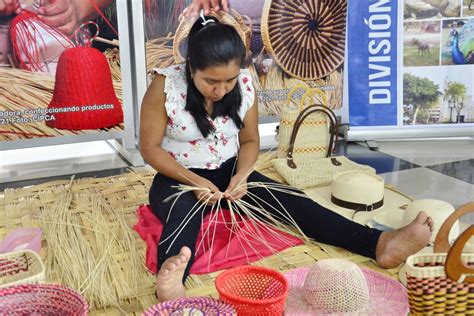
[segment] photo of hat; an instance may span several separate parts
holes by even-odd
[[[409,307],[406,289],[396,280],[366,268],[361,268],[353,262],[344,259],[333,258],[319,260],[311,268],[299,268],[284,274],[290,285],[289,293],[285,309],[285,315],[382,315],[407,315]]]
[[[250,43],[252,35],[252,31],[250,26],[246,24],[242,16],[235,10],[229,8],[228,12],[221,10],[217,12],[211,10],[208,16],[212,17],[221,23],[230,25],[234,27],[240,36],[248,52],[250,48]],[[187,38],[190,31],[197,19],[202,19],[198,16],[194,17],[193,16],[185,17],[184,12],[179,18],[180,22],[177,28],[173,41],[173,54],[175,63],[184,63],[186,59],[187,49]]]
[[[338,68],[344,62],[345,45],[346,11],[347,2],[343,0],[312,0],[303,2],[280,0],[266,0],[263,9],[261,26],[262,38],[266,50],[283,70],[292,77],[304,80],[315,80],[326,76]]]
[[[54,90],[52,99],[48,106],[49,113],[54,115],[54,119],[46,122],[48,126],[60,129],[75,130],[98,129],[112,127],[123,122],[123,112],[121,104],[116,95],[113,85],[110,67],[104,54],[95,48],[85,47],[76,47],[65,50],[60,56],[56,73]]]
[[[401,193],[385,187],[383,178],[375,174],[362,170],[352,170],[338,173],[334,176],[331,185],[327,186],[311,188],[303,191],[310,197],[320,205],[337,213],[347,218],[364,225],[368,224],[369,220],[378,214],[385,212],[398,213],[403,215],[404,209],[412,200]]]
[[[403,213],[391,212],[386,212],[378,214],[371,219],[380,224],[396,229],[407,225],[412,222],[420,211],[425,211],[433,220],[434,224],[434,228],[429,242],[434,242],[437,234],[441,226],[444,222],[456,209],[450,204],[444,201],[433,199],[421,199],[410,202]],[[459,222],[455,222],[450,231],[448,240],[455,240],[459,235]]]

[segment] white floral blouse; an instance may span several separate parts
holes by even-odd
[[[155,69],[156,72],[165,76],[165,89],[166,99],[165,106],[168,117],[168,121],[165,135],[162,141],[162,147],[179,163],[187,168],[216,169],[224,162],[230,158],[234,157],[238,151],[238,136],[239,130],[230,117],[217,117],[213,120],[209,117],[207,117],[214,129],[206,138],[204,138],[191,114],[185,110],[187,87],[184,64],[161,69]],[[254,90],[250,73],[247,69],[242,69],[238,78],[242,96],[242,104],[238,113],[242,120],[244,120],[245,115],[249,108],[253,105],[254,99]]]

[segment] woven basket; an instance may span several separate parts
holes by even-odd
[[[215,315],[228,316],[237,315],[235,309],[230,305],[218,300],[207,297],[190,297],[188,298],[182,298],[157,304],[144,311],[143,316],[166,315]]]
[[[275,270],[263,267],[253,266],[242,266],[227,270],[219,275],[216,279],[215,284],[221,300],[234,306],[239,316],[254,316],[252,315],[267,316],[282,315],[289,289],[288,282],[284,275]]]
[[[291,76],[303,80],[315,80],[326,76],[339,67],[344,61],[346,14],[346,0],[307,0],[297,1],[275,0],[266,0],[263,8],[261,28],[263,42],[266,50],[283,70]]]
[[[73,316],[78,316],[87,315],[88,309],[88,305],[84,298],[75,291],[66,287],[60,285],[48,284],[31,284],[29,285],[18,285],[0,289],[0,315],[43,315],[60,316],[64,315]]]
[[[416,254],[408,257],[405,264],[407,285],[411,315],[474,315],[474,254],[462,253],[466,244],[474,235],[474,225],[470,225],[456,240],[446,253],[436,253],[440,251],[444,251],[449,247],[448,236],[453,224],[462,216],[474,212],[474,201],[460,207],[447,218],[440,228],[436,237],[433,254]]]
[[[0,288],[6,287],[18,284],[31,283],[39,283],[45,279],[45,268],[43,262],[36,252],[29,250],[24,250],[20,251],[12,252],[0,254]]]
[[[233,26],[237,31],[245,45],[247,51],[249,51],[252,32],[251,27],[246,24],[243,17],[236,11],[231,9],[227,12],[221,10],[218,12],[211,11],[208,15],[217,19],[221,23],[227,24]],[[196,18],[186,18],[183,13],[179,18],[180,22],[173,40],[173,54],[175,63],[184,63],[187,50],[187,38],[188,34],[196,20]]]

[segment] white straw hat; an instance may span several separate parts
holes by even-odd
[[[411,202],[403,213],[389,212],[380,213],[374,216],[372,220],[380,224],[396,229],[407,225],[413,221],[421,210],[433,219],[434,225],[434,229],[432,233],[430,241],[433,243],[441,226],[444,222],[456,209],[450,204],[444,201],[433,199],[421,199]],[[449,240],[455,240],[459,234],[459,222],[456,222],[450,230]]]
[[[377,175],[361,170],[354,170],[336,174],[333,179],[330,186],[318,187],[305,190],[304,192],[319,204],[339,214],[355,221],[361,224],[367,224],[370,219],[380,213],[389,211],[392,213],[398,213],[403,215],[404,208],[411,202],[411,199],[401,193],[385,188],[383,178]]]

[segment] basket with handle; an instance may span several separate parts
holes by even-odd
[[[434,254],[416,254],[409,257],[406,262],[406,268],[407,286],[411,315],[457,315],[474,314],[474,254],[462,253],[465,245],[474,234],[474,225],[470,225],[456,240],[453,245],[449,248],[448,235],[450,230],[455,221],[465,214],[474,211],[474,201],[459,207],[443,224],[436,235]]]
[[[0,288],[2,288],[18,284],[32,284],[44,281],[45,277],[45,268],[43,262],[36,252],[29,250],[23,250],[19,251],[11,252],[0,254]]]
[[[308,87],[303,85],[298,85],[289,92],[287,98],[287,104],[281,110],[278,137],[278,157],[283,158],[287,156],[290,146],[291,138],[296,122],[300,122],[298,138],[294,140],[292,154],[299,157],[307,156],[312,158],[319,157],[326,157],[330,155],[332,148],[329,143],[335,143],[335,137],[337,137],[336,129],[327,129],[330,122],[336,125],[336,118],[334,113],[327,107],[325,113],[316,110],[303,120],[298,120],[300,113],[305,112],[309,107],[306,103],[325,106],[327,103],[327,98],[325,93],[321,89]],[[297,105],[292,104],[292,97],[297,94],[300,90],[304,91]],[[331,115],[330,119],[326,114]]]

